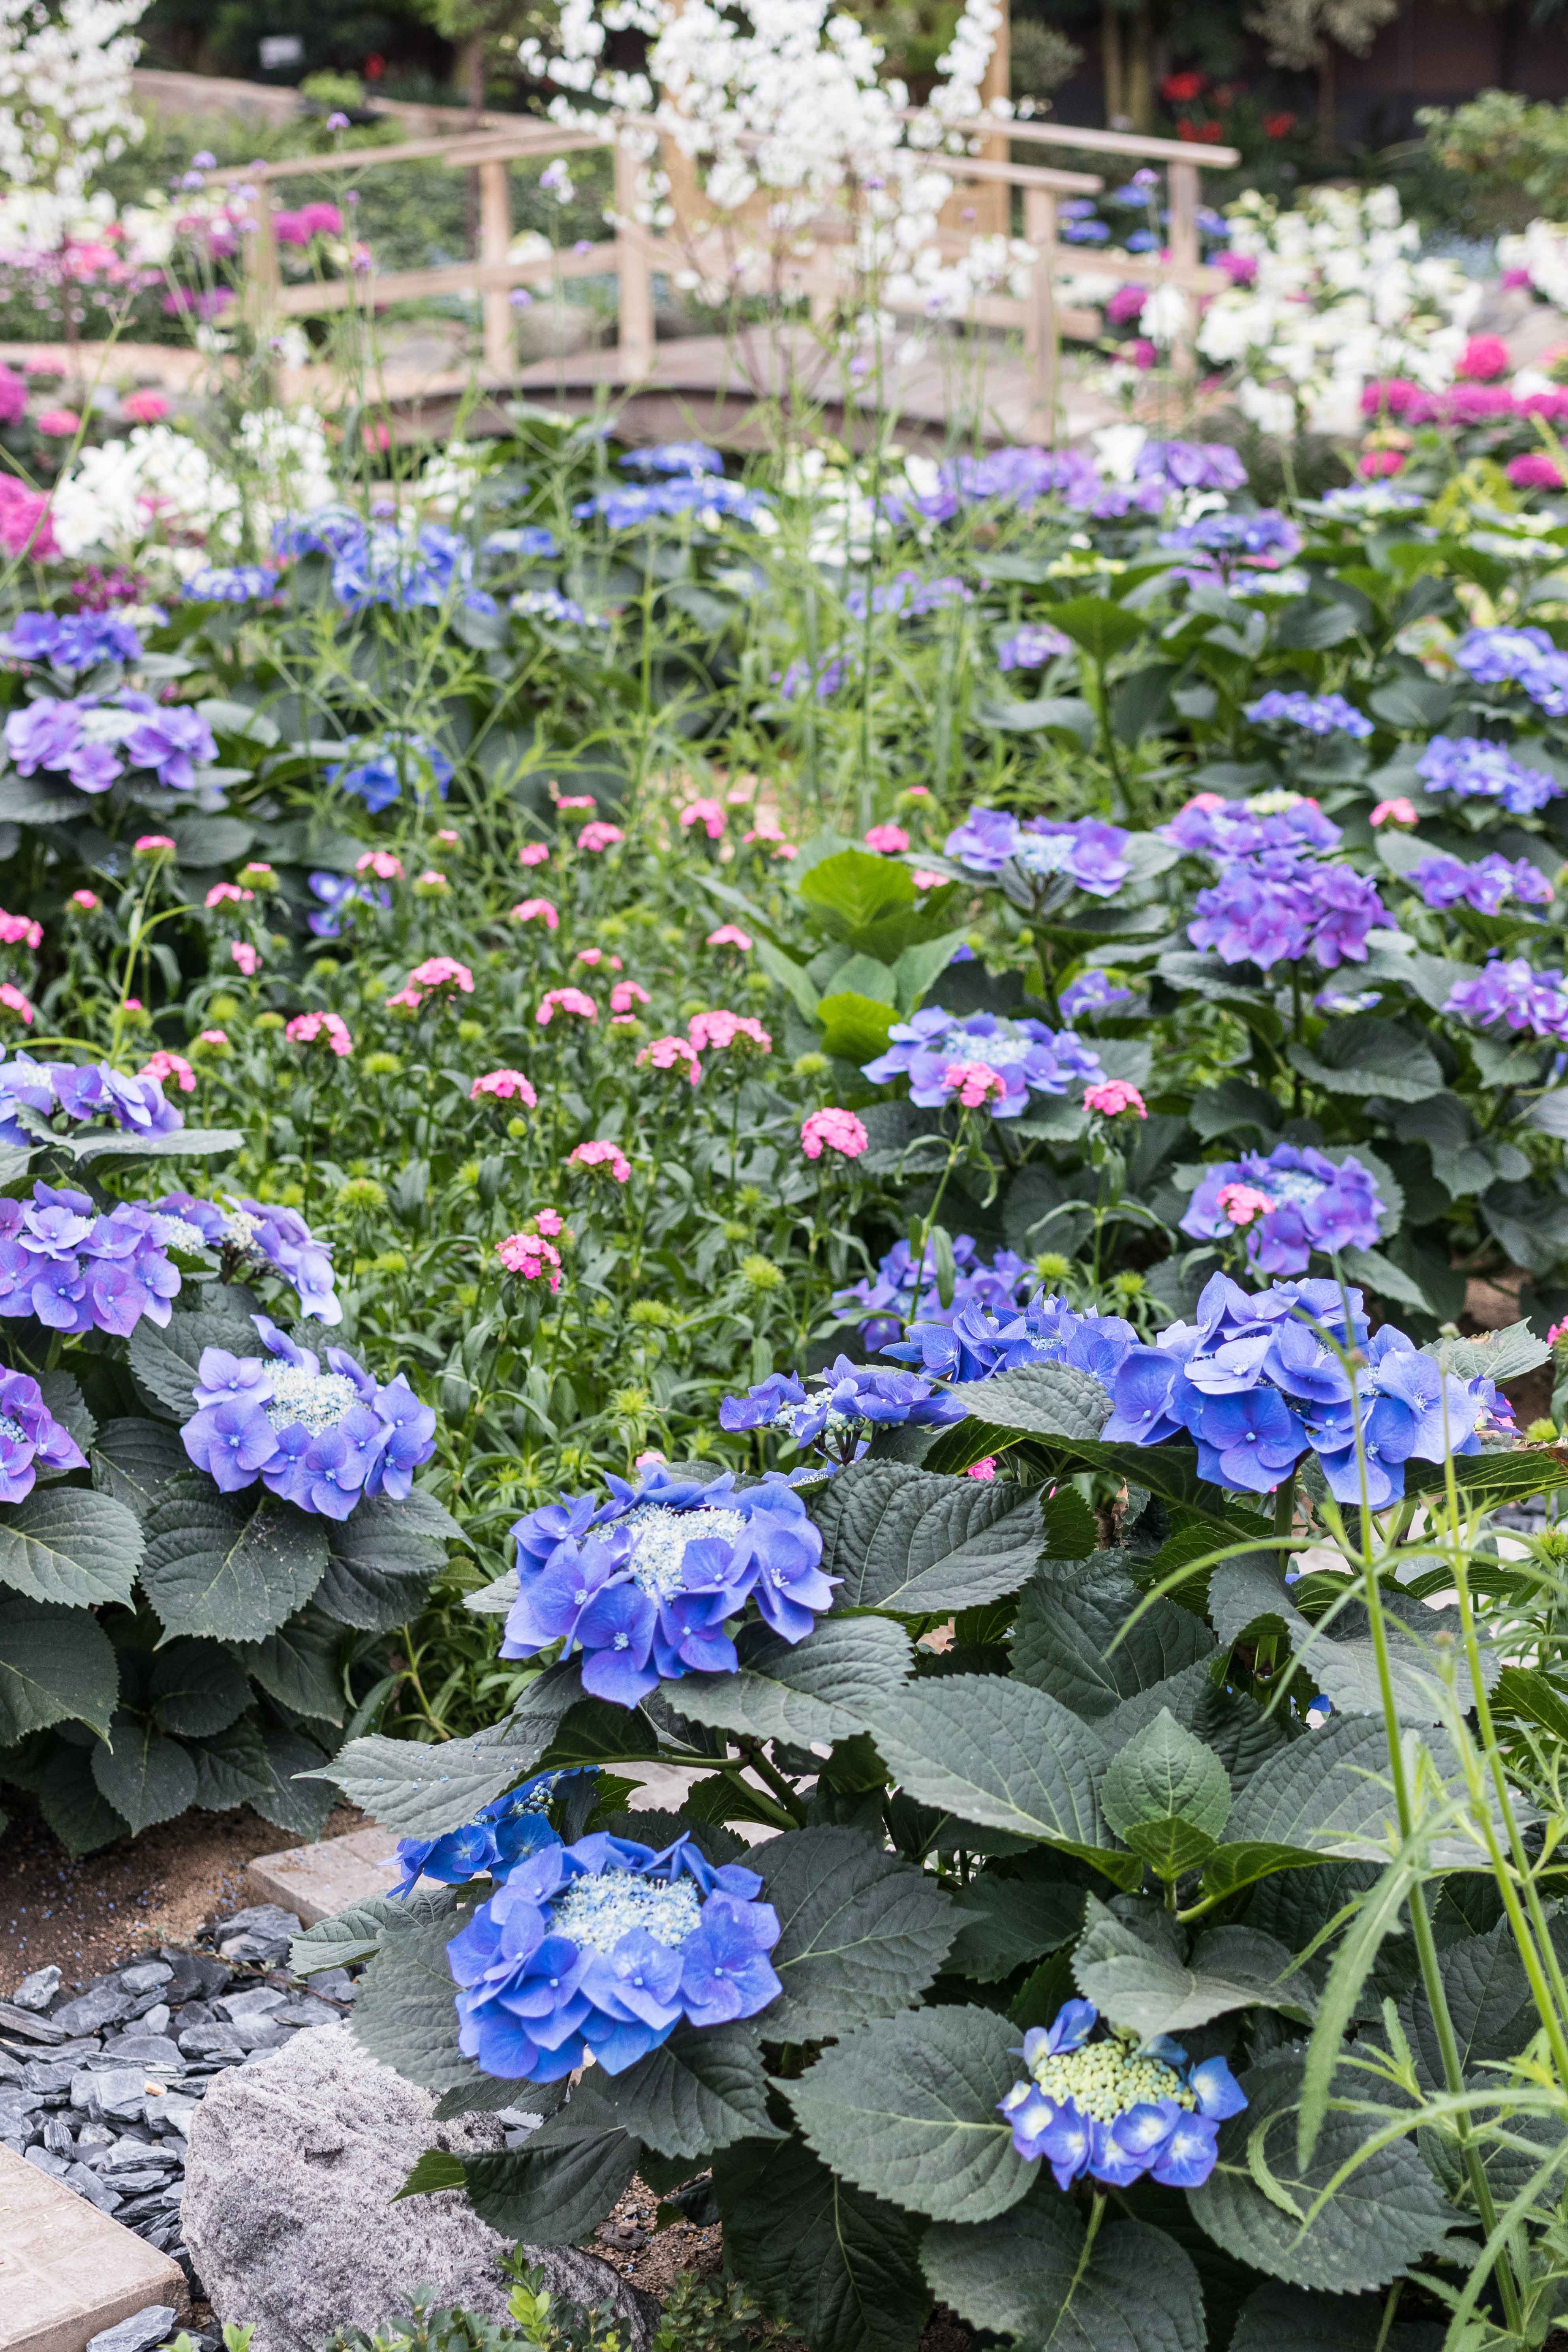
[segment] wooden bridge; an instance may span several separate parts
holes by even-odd
[[[721,230],[689,224],[659,236],[637,219],[639,163],[626,136],[650,143],[659,130],[652,118],[605,116],[604,130],[569,130],[534,117],[487,117],[478,128],[205,173],[207,183],[254,190],[245,304],[258,336],[272,336],[286,320],[357,310],[370,321],[383,307],[455,294],[479,298],[481,356],[467,366],[378,367],[365,386],[410,437],[439,430],[458,412],[469,432],[507,428],[501,397],[531,396],[578,412],[611,402],[636,438],[672,437],[693,427],[736,445],[759,436],[765,404],[806,401],[853,441],[868,435],[871,410],[895,410],[904,441],[949,439],[956,430],[986,441],[1055,441],[1110,418],[1109,405],[1076,393],[1061,364],[1062,339],[1097,336],[1099,314],[1063,307],[1058,281],[1078,274],[1181,289],[1195,320],[1195,298],[1229,282],[1202,262],[1198,221],[1201,172],[1237,164],[1237,151],[1093,129],[984,116],[952,126],[974,152],[930,156],[959,191],[946,215],[971,192],[1009,207],[1019,189],[1024,238],[1034,253],[1024,295],[978,295],[942,323],[969,332],[926,339],[920,355],[883,357],[857,382],[826,328],[846,289],[835,256],[853,234],[843,216],[815,223],[807,253],[750,270],[741,288],[795,308],[795,319],[720,335],[655,337],[655,277],[731,275],[732,257]],[[479,186],[477,249],[469,258],[439,267],[384,273],[371,266],[341,278],[284,282],[275,226],[275,192],[289,180],[371,173],[417,161],[476,172]],[[510,165],[608,148],[614,161],[613,237],[566,251],[513,257]],[[1169,240],[1163,253],[1131,257],[1061,243],[1058,212],[1063,198],[1100,194],[1105,182],[1097,173],[1011,160],[1016,145],[1163,172]],[[579,278],[614,279],[617,299],[615,344],[520,364],[513,289],[555,289]],[[310,368],[285,371],[284,396],[322,398],[334,372]],[[946,258],[966,254],[973,233],[943,226],[935,240]],[[1176,368],[1190,376],[1196,366],[1190,341],[1176,344]],[[918,297],[893,306],[923,316],[928,306]]]

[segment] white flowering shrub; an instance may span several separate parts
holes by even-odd
[[[254,411],[244,418],[235,439],[233,468],[226,468],[192,436],[164,423],[133,429],[126,438],[84,448],[58,482],[50,504],[56,541],[68,559],[97,550],[176,577],[189,577],[206,563],[242,551],[247,531],[264,543],[272,524],[292,509],[321,507],[331,499],[334,485],[321,419],[306,408],[289,415],[279,410]]]
[[[1499,268],[1506,275],[1522,271],[1535,293],[1560,308],[1568,308],[1568,226],[1537,217],[1521,234],[1500,236],[1496,246]]]
[[[142,125],[131,109],[131,72],[141,45],[128,29],[144,14],[144,0],[60,0],[52,7],[43,0],[0,0],[0,179],[69,197],[82,195],[98,163],[111,160],[142,137]]]

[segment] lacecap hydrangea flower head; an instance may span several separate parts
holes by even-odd
[[[1370,1171],[1352,1154],[1337,1163],[1318,1150],[1278,1143],[1267,1156],[1256,1152],[1210,1168],[1193,1195],[1179,1228],[1194,1239],[1226,1239],[1243,1232],[1247,1263],[1266,1276],[1305,1274],[1313,1250],[1331,1254],[1346,1248],[1372,1249],[1378,1245],[1385,1207]]]
[[[398,1883],[387,1891],[396,1896],[407,1896],[422,1876],[447,1885],[459,1885],[486,1874],[503,1881],[512,1868],[544,1844],[559,1841],[548,1808],[559,1782],[583,1776],[574,1771],[540,1773],[482,1808],[472,1822],[433,1839],[400,1839],[397,1849]],[[586,1768],[586,1774],[596,1777],[596,1768]]]
[[[159,1230],[164,1222],[144,1204],[121,1203],[102,1213],[86,1193],[36,1182],[30,1198],[0,1200],[0,1318],[35,1318],[48,1330],[79,1337],[95,1328],[128,1338],[143,1318],[166,1327],[182,1284],[180,1272],[168,1255],[172,1237]]]
[[[1123,829],[1095,818],[1059,823],[1039,816],[1021,820],[1009,812],[975,805],[945,840],[944,852],[973,874],[999,877],[1024,904],[1033,904],[1040,887],[1059,879],[1096,897],[1113,897],[1127,879],[1131,867],[1126,853],[1129,835]]]
[[[875,1274],[834,1293],[831,1303],[844,1319],[861,1319],[861,1344],[873,1352],[898,1337],[907,1320],[952,1321],[963,1307],[976,1303],[1000,1309],[1018,1307],[1037,1280],[1031,1266],[1015,1252],[998,1248],[987,1264],[972,1235],[953,1235],[952,1248],[955,1274],[951,1302],[942,1307],[933,1254],[913,1253],[907,1239],[897,1240],[880,1260]]]
[[[962,1404],[921,1376],[853,1361],[843,1355],[805,1381],[796,1374],[773,1374],[742,1396],[726,1397],[720,1407],[720,1425],[729,1433],[770,1427],[782,1433],[796,1449],[816,1448],[839,1465],[858,1458],[867,1450],[868,1428],[904,1425],[934,1427],[963,1417]]]
[[[916,1320],[906,1339],[881,1352],[921,1368],[928,1377],[964,1384],[1030,1363],[1057,1362],[1089,1373],[1108,1386],[1137,1337],[1133,1326],[1122,1318],[1073,1310],[1063,1298],[1041,1291],[1021,1311],[997,1311],[975,1298],[947,1319]]]
[[[767,1956],[782,1932],[773,1906],[755,1900],[763,1882],[739,1864],[714,1867],[686,1835],[661,1853],[632,1841],[597,1832],[570,1844],[544,1843],[520,1863],[446,1948],[457,1994],[460,2049],[491,2076],[554,2082],[592,2061],[617,2075],[667,2040],[682,2018],[697,2028],[756,2015],[783,1990]]]
[[[1074,1084],[1091,1084],[1105,1076],[1100,1055],[1070,1029],[1053,1031],[1036,1018],[1010,1020],[984,1011],[962,1018],[937,1006],[915,1012],[910,1022],[891,1024],[887,1052],[863,1066],[863,1075],[879,1085],[904,1076],[910,1079],[910,1101],[918,1108],[942,1108],[957,1100],[978,1107],[982,1100],[995,1118],[1016,1118],[1026,1110],[1031,1091],[1060,1097]],[[994,1082],[982,1096],[975,1074],[989,1074]]]
[[[48,1411],[37,1381],[22,1372],[0,1370],[0,1503],[20,1503],[34,1489],[39,1466],[53,1473],[85,1467],[87,1460],[66,1428]]]
[[[269,1271],[279,1276],[295,1288],[303,1311],[330,1326],[342,1322],[342,1307],[334,1291],[334,1271],[331,1255],[296,1210],[244,1197],[230,1196],[220,1203],[176,1192],[153,1203],[154,1215],[184,1223],[206,1249],[218,1256],[223,1278],[229,1281],[243,1269]]]
[[[1026,2161],[1047,2160],[1061,2190],[1086,2176],[1106,2186],[1126,2188],[1146,2175],[1163,2186],[1185,2189],[1200,2187],[1215,2168],[1219,2122],[1244,2110],[1248,2103],[1220,2055],[1194,2064],[1182,2046],[1163,2035],[1140,2048],[1122,2035],[1092,2040],[1100,2013],[1089,2000],[1066,2002],[1051,2027],[1028,2031],[1021,2051],[1026,2071],[997,2104],[1012,2127],[1013,2146]]]
[[[413,1474],[434,1452],[436,1414],[419,1402],[402,1375],[383,1384],[342,1349],[328,1349],[326,1372],[314,1352],[299,1347],[265,1316],[251,1317],[268,1355],[238,1357],[221,1348],[204,1349],[193,1393],[199,1409],[181,1430],[188,1457],[225,1492],[239,1491],[260,1477],[270,1492],[309,1512],[342,1521],[363,1496],[403,1499],[411,1492]]]
[[[40,1126],[62,1117],[72,1125],[100,1119],[125,1132],[151,1135],[173,1132],[184,1126],[183,1113],[166,1099],[156,1077],[118,1072],[102,1063],[83,1065],[36,1062],[22,1052],[0,1064],[0,1141],[20,1148],[38,1139]],[[32,1127],[21,1122],[20,1109],[36,1114]]]
[[[520,1591],[507,1619],[500,1655],[529,1658],[561,1642],[564,1657],[581,1652],[583,1685],[591,1695],[632,1706],[664,1681],[692,1672],[735,1672],[740,1663],[730,1626],[751,1602],[770,1630],[792,1643],[803,1640],[831,1601],[833,1581],[821,1572],[822,1537],[789,1481],[775,1475],[737,1491],[731,1473],[706,1484],[655,1465],[634,1486],[611,1475],[607,1501],[584,1494],[536,1510],[514,1525]]]

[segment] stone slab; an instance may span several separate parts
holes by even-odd
[[[180,2266],[57,2179],[0,2146],[0,2352],[83,2352],[90,2338],[153,2305],[170,2305],[180,2315],[188,2308],[187,2284]]]
[[[251,1859],[242,1882],[246,1901],[257,1904],[271,1903],[297,1915],[306,1928],[356,1902],[388,1893],[395,1880],[396,1835],[372,1825],[341,1836]]]

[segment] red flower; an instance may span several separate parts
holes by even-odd
[[[1199,143],[1220,144],[1222,137],[1222,126],[1216,121],[1206,121],[1197,127],[1196,136]]]
[[[1161,86],[1162,94],[1167,101],[1175,104],[1188,104],[1199,97],[1205,88],[1205,77],[1198,71],[1188,71],[1165,77]]]
[[[1266,137],[1271,140],[1279,140],[1289,137],[1296,128],[1297,119],[1293,112],[1280,111],[1264,117],[1262,126]]]

